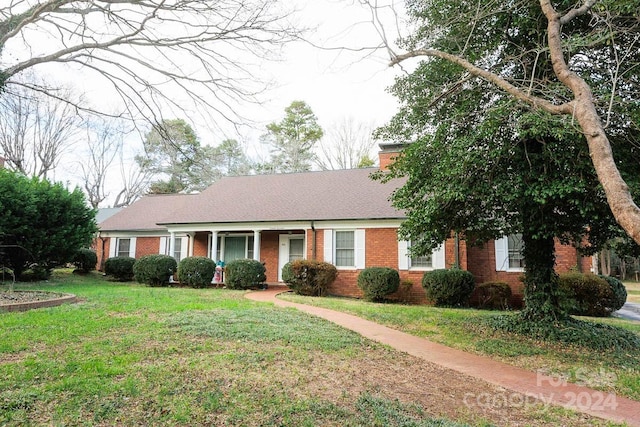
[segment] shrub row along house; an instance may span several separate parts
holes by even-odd
[[[477,282],[502,281],[509,283],[516,299],[522,296],[520,277],[522,273],[521,240],[516,236],[507,236],[479,247],[467,245],[465,241],[451,237],[429,256],[412,257],[407,253],[411,243],[398,239],[397,231],[404,218],[403,213],[393,208],[389,200],[392,191],[402,183],[396,181],[383,184],[370,178],[373,168],[266,175],[224,177],[199,194],[148,195],[101,222],[97,245],[99,263],[112,256],[129,256],[137,258],[149,254],[171,254],[178,260],[188,256],[203,256],[227,262],[241,258],[256,259],[266,264],[267,282],[274,283],[282,280],[282,268],[287,262],[298,259],[311,259],[332,263],[339,271],[338,278],[328,290],[330,294],[345,296],[362,296],[357,284],[357,274],[366,267],[390,267],[398,270],[402,281],[412,283],[412,287],[403,289],[403,297],[413,302],[426,302],[421,280],[425,271],[458,265],[474,274]],[[562,272],[574,268],[589,272],[592,259],[580,257],[573,247],[557,244],[557,271]],[[380,167],[384,169],[398,152],[399,146],[381,144]]]

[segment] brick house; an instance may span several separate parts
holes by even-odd
[[[398,270],[403,281],[411,282],[412,286],[405,290],[404,297],[414,302],[426,302],[420,280],[425,271],[457,265],[473,273],[478,283],[499,280],[508,282],[517,296],[523,294],[520,279],[522,272],[521,243],[517,236],[510,236],[488,243],[481,247],[467,246],[465,241],[451,237],[429,256],[411,258],[408,254],[409,242],[398,239],[397,230],[404,218],[403,213],[392,207],[389,201],[392,191],[400,185],[399,181],[383,184],[369,178],[376,168],[230,177],[224,177],[199,194],[148,195],[99,224],[100,232],[97,245],[99,261],[118,254],[135,257],[156,253],[174,255],[178,260],[188,256],[203,256],[227,262],[239,258],[252,258],[265,263],[268,283],[280,282],[282,266],[291,260],[303,258],[330,262],[339,269],[338,278],[329,290],[331,294],[346,296],[361,296],[355,282],[359,271],[366,267],[377,266],[390,267]],[[573,247],[557,244],[557,271],[565,271],[576,266],[587,272],[590,267],[590,259],[580,257]],[[386,144],[380,153],[380,168],[386,168],[399,147]]]

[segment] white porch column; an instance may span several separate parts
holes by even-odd
[[[211,233],[211,259],[215,262],[217,263],[217,253],[218,247],[217,249],[218,235],[218,230],[212,230]]]
[[[260,236],[261,230],[254,230],[254,251],[253,249],[254,260],[260,261]]]
[[[174,257],[175,255],[175,232],[170,232],[169,245],[169,253],[168,251],[169,256]]]

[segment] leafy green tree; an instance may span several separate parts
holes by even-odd
[[[392,90],[402,103],[401,112],[379,133],[384,139],[411,144],[393,168],[390,177],[407,176],[406,184],[393,195],[394,204],[407,212],[408,218],[400,233],[412,240],[412,248],[420,255],[439,245],[453,231],[461,233],[469,243],[480,243],[507,234],[522,233],[524,243],[526,308],[521,315],[526,320],[555,320],[567,318],[559,294],[555,263],[554,238],[580,246],[586,251],[594,251],[619,230],[607,202],[607,196],[593,162],[592,143],[585,144],[584,129],[576,126],[574,117],[554,110],[551,105],[577,105],[571,89],[558,79],[554,53],[545,48],[547,20],[541,5],[528,2],[488,2],[480,7],[461,1],[447,2],[435,1],[408,1],[408,12],[420,25],[416,33],[404,42],[410,53],[422,52],[426,57],[411,74],[398,80]],[[617,160],[615,166],[630,185],[631,194],[640,195],[640,183],[637,171],[640,163],[638,118],[639,104],[626,96],[598,106],[600,114],[609,113],[608,138]],[[573,66],[586,82],[597,83],[619,53],[596,34],[606,33],[606,29],[592,26],[592,17],[580,13],[563,30],[563,36],[572,38]],[[638,71],[626,69],[618,82],[630,93],[637,91]],[[530,98],[550,104],[543,109],[534,102],[517,102],[523,90]],[[506,85],[526,85],[528,89],[504,90]],[[492,71],[483,74],[475,62]],[[616,90],[594,84],[600,91]],[[419,49],[424,45],[430,46],[432,50]],[[572,10],[568,3],[562,7]]]
[[[317,122],[317,118],[309,106],[303,101],[293,101],[285,110],[285,117],[278,123],[270,123],[267,127],[267,133],[261,138],[272,147],[270,164],[263,168],[274,173],[301,172],[310,170],[314,155],[313,151],[314,145],[323,137],[323,131]]]
[[[593,166],[616,221],[636,242],[640,244],[640,209],[633,199],[633,183],[629,183],[619,167],[622,162],[634,161],[613,155],[620,125],[638,131],[638,70],[640,63],[638,44],[640,29],[637,18],[640,1],[588,0],[580,2],[542,0],[538,2],[490,1],[474,4],[465,1],[411,0],[406,3],[409,16],[415,21],[417,31],[402,42],[406,52],[392,55],[392,64],[398,64],[411,58],[423,58],[426,62],[446,63],[443,68],[458,69],[458,78],[441,87],[437,97],[427,102],[445,101],[451,94],[464,90],[478,78],[490,83],[492,92],[498,89],[520,107],[525,106],[547,113],[547,117],[562,116],[569,119],[582,134],[575,143],[587,144]],[[490,107],[494,102],[489,97],[483,107]],[[618,126],[611,126],[617,120]]]
[[[0,169],[0,209],[3,213],[0,217],[0,263],[12,268],[18,278],[27,267],[34,264],[46,271],[72,261],[80,248],[89,246],[97,230],[95,219],[95,211],[88,207],[82,191],[78,188],[70,192],[60,183],[53,184],[46,180],[30,179],[8,170]]]
[[[152,129],[146,136],[144,143],[145,154],[137,156],[136,160],[142,170],[148,173],[164,178],[151,182],[150,193],[173,193],[197,191],[204,189],[221,176],[217,168],[220,156],[214,147],[202,146],[192,127],[182,119],[164,120]]]
[[[247,175],[252,170],[251,162],[247,157],[243,148],[237,140],[231,139],[226,139],[219,145],[215,147],[216,157],[218,161],[217,167],[221,174],[227,176]]]

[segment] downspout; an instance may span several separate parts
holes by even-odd
[[[316,260],[317,243],[316,240],[316,230],[314,225],[314,221],[312,219],[311,223],[312,237],[312,260]]]
[[[459,242],[460,244],[459,237],[459,233],[456,231],[454,235],[454,268],[460,269],[460,265]]]

